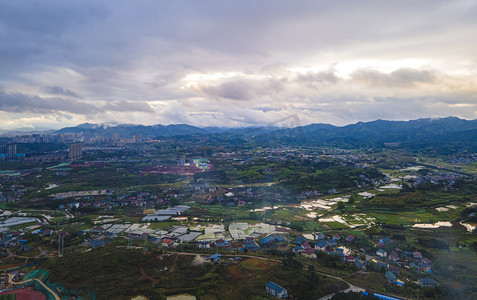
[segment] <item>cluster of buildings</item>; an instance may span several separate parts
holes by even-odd
[[[210,249],[212,248],[223,249],[227,251],[255,252],[261,249],[260,245],[257,242],[254,237],[249,236],[239,240],[234,240],[228,241],[224,239],[220,239],[213,241],[202,241],[198,242],[198,249]]]
[[[110,136],[98,136],[94,133],[82,132],[67,132],[69,133],[51,134],[44,133],[40,134],[36,134],[22,135],[13,137],[12,141],[15,143],[66,143],[79,140],[85,141],[91,143],[114,143],[122,145],[132,143],[138,143],[142,142],[142,134],[139,133],[134,135],[133,137],[120,137],[119,133],[114,133]]]
[[[376,250],[376,256],[383,261],[379,263],[387,269],[391,268],[390,264],[395,265],[400,271],[400,267],[404,267],[410,269],[414,269],[421,273],[432,273],[432,261],[424,256],[418,251],[404,251],[397,247],[392,249],[389,253],[383,249]],[[378,248],[380,243],[382,244],[387,238],[383,238],[378,244]],[[388,242],[389,244],[390,240]]]
[[[139,133],[134,135],[133,137],[120,138],[119,135],[120,134],[115,133],[111,138],[112,141],[114,146],[124,146],[127,144],[141,143],[142,141],[142,134]],[[104,137],[102,137],[101,142],[109,141],[111,139],[106,139],[106,141]],[[95,141],[93,138],[91,141]]]
[[[5,248],[13,248],[19,245],[22,251],[28,251],[29,247],[27,243],[28,242],[27,240],[23,238],[24,233],[21,231],[8,231],[4,232],[0,232],[0,247]]]
[[[18,160],[27,158],[25,153],[17,153],[17,144],[9,142],[10,143],[0,143],[0,160]],[[74,160],[82,158],[83,148],[83,142],[73,142],[69,144],[68,154],[67,155],[68,159]],[[28,159],[30,160],[37,161],[53,161],[64,160],[66,155],[65,156],[64,151],[61,151],[57,153],[51,153],[38,156],[38,155]]]
[[[156,205],[170,205],[170,199],[184,196],[181,194],[177,194],[171,189],[169,188],[164,190],[163,197],[147,192],[140,192],[136,194],[125,194],[115,195],[113,190],[76,191],[61,193],[50,195],[55,200],[65,200],[68,198],[74,198],[74,201],[69,200],[68,203],[62,203],[58,205],[60,210],[69,209],[98,208],[97,209],[111,210],[120,207],[153,207]]]
[[[82,133],[72,133],[50,134],[39,134],[35,134],[15,136],[12,141],[15,143],[60,143],[69,142],[80,139],[83,137]]]
[[[25,157],[25,153],[17,153],[17,144],[13,143],[0,143],[0,161],[3,160],[11,160],[24,159]]]
[[[445,160],[452,164],[471,164],[477,161],[477,153],[462,153],[464,154],[450,156]]]
[[[10,176],[6,176],[4,179],[1,175],[0,177],[0,203],[3,202],[7,202],[9,203],[18,201],[25,193],[26,192],[26,188],[23,184],[19,183],[14,183],[10,182],[9,177]]]
[[[350,244],[355,240],[356,236],[352,235],[349,235],[343,238],[338,234],[337,234],[330,238],[325,237],[323,233],[319,233],[315,235],[316,241],[312,247],[309,242],[306,238],[302,236],[298,236],[294,242],[295,246],[292,251],[307,257],[311,259],[316,259],[316,252],[321,252],[326,253],[332,256],[337,255],[342,262],[354,263],[357,268],[365,270],[365,262],[358,259],[351,255],[351,251],[347,248],[338,246],[338,241],[342,240],[341,241],[346,244]]]
[[[413,186],[416,187],[424,183],[429,183],[437,185],[441,185],[449,189],[453,188],[455,184],[457,179],[462,178],[462,176],[457,174],[433,172],[427,173],[429,174],[423,175],[413,176],[412,180],[413,182]]]

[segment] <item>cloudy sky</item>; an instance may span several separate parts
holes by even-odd
[[[208,0],[194,1],[98,1],[76,0],[22,1],[0,0],[0,129],[30,128],[58,128],[87,122],[94,123],[112,122],[121,123],[161,124],[184,123],[200,126],[248,126],[268,124],[290,116],[297,116],[301,124],[328,123],[339,125],[378,119],[405,120],[427,117],[457,116],[468,119],[477,119],[477,1],[353,1]]]

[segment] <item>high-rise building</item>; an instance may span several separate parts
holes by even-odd
[[[69,150],[68,157],[73,160],[82,158],[82,146],[83,146],[82,142],[74,142],[69,145]]]
[[[119,133],[113,133],[111,138],[112,138],[113,141],[117,141],[120,140],[120,136]]]
[[[142,135],[143,134],[139,133],[135,135],[134,138],[134,142],[137,143],[141,143],[142,141]]]
[[[5,154],[9,153],[7,151],[7,144],[3,143],[0,143],[0,154]]]
[[[15,144],[8,144],[7,147],[8,155],[8,159],[15,159],[15,156],[17,152],[17,145]]]

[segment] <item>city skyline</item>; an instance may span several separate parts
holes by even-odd
[[[147,1],[131,3],[121,1],[19,2],[0,1],[0,118],[2,131],[20,128],[43,129],[56,129],[83,123],[186,124],[202,127],[211,126],[234,127],[262,126],[294,114],[299,116],[301,124],[320,123],[342,125],[379,119],[400,120],[454,116],[467,119],[477,119],[477,44],[471,37],[477,29],[477,1],[364,2],[340,1],[331,3],[322,1],[279,2],[275,1],[181,2]]]

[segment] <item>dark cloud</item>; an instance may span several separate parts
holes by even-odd
[[[75,100],[68,100],[60,98],[44,98],[37,96],[28,95],[21,93],[7,93],[0,91],[0,109],[1,111],[17,113],[29,112],[33,113],[46,114],[57,111],[61,111],[79,114],[87,114],[96,113],[97,107],[88,103]]]
[[[336,84],[340,79],[335,73],[332,69],[328,71],[316,72],[308,72],[303,74],[299,74],[295,80],[298,82],[302,82],[311,87],[316,87],[320,85],[329,85]]]
[[[148,103],[141,102],[119,101],[110,102],[105,105],[96,105],[83,101],[59,98],[47,98],[19,93],[6,93],[0,90],[0,111],[16,113],[30,113],[47,114],[55,112],[67,112],[76,114],[93,115],[107,111],[126,112],[153,112],[153,110]]]
[[[113,101],[115,102],[110,102],[105,105],[101,107],[101,109],[107,111],[128,112],[128,111],[135,112],[146,112],[151,113],[155,111],[152,108],[148,103],[135,101],[136,102],[126,101]]]
[[[253,91],[253,87],[247,83],[243,81],[232,81],[228,82],[215,86],[207,85],[199,86],[199,91],[210,97],[215,98],[225,98],[235,100],[248,100],[254,97]]]
[[[57,95],[67,96],[77,98],[81,98],[76,94],[68,89],[63,89],[62,87],[58,86],[46,86],[45,88],[44,86],[44,91],[50,94]]]
[[[420,70],[408,68],[401,68],[388,74],[386,73],[374,70],[364,69],[356,71],[351,74],[352,79],[370,86],[374,86],[379,87],[379,86],[396,87],[412,87],[418,84],[433,84],[437,79],[436,72],[431,70]]]
[[[193,87],[193,90],[204,94],[209,97],[216,99],[247,100],[259,99],[262,97],[268,97],[278,93],[283,90],[283,83],[287,80],[273,79],[254,80],[246,79],[233,79],[217,85],[203,84],[199,84]]]

